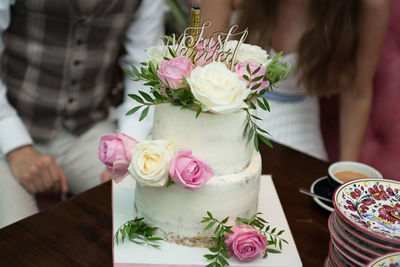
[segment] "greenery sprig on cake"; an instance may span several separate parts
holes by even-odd
[[[117,246],[121,240],[122,244],[126,239],[134,243],[141,245],[147,245],[156,248],[160,248],[158,242],[164,239],[160,237],[154,236],[154,234],[158,227],[152,227],[145,223],[143,218],[136,217],[132,220],[129,220],[118,228],[114,236]]]
[[[240,224],[234,227],[227,225],[229,218],[228,216],[221,221],[213,217],[214,216],[207,210],[207,216],[202,219],[201,223],[207,223],[204,230],[214,229],[211,237],[215,244],[216,245],[208,249],[211,253],[203,255],[207,260],[212,261],[206,266],[209,267],[215,266],[216,267],[229,265],[228,259],[232,256],[234,256],[242,261],[250,261],[255,259],[262,253],[264,258],[268,257],[268,253],[281,253],[282,247],[282,242],[288,244],[288,242],[281,237],[285,230],[277,230],[277,228],[272,228],[269,223],[259,216],[262,213],[258,212],[250,218],[236,218],[236,222]],[[274,245],[274,249],[270,247]]]
[[[125,114],[130,115],[140,111],[139,121],[143,120],[148,114],[150,106],[166,103],[195,110],[197,118],[203,111],[217,114],[226,114],[236,112],[241,109],[245,110],[248,114],[247,121],[243,134],[248,136],[249,141],[254,137],[254,146],[258,152],[258,138],[269,146],[273,145],[265,136],[269,133],[256,124],[263,119],[255,115],[255,110],[259,109],[271,111],[265,94],[272,89],[286,76],[289,71],[285,64],[279,63],[280,53],[270,59],[266,51],[257,46],[244,43],[244,37],[239,40],[229,40],[230,34],[220,34],[207,40],[199,35],[194,44],[188,47],[186,38],[191,37],[183,35],[177,40],[169,36],[165,36],[166,44],[146,49],[149,60],[141,63],[140,70],[132,64],[130,70],[124,69],[131,79],[135,81],[141,81],[150,88],[149,92],[140,91],[136,94],[129,94],[138,104]],[[244,30],[242,37],[248,36]]]

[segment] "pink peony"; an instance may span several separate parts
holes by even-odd
[[[108,134],[101,137],[98,153],[98,157],[100,161],[104,163],[108,171],[111,173],[112,177],[117,183],[121,181],[127,176],[128,172],[128,167],[130,163],[131,159],[131,151],[135,146],[138,142],[136,140],[124,134],[117,131],[116,134]]]
[[[215,51],[219,49],[219,44],[213,40],[207,39],[202,39],[196,47],[197,53],[195,57],[195,62],[196,66],[200,66],[203,67],[213,61],[213,57],[215,60],[218,56],[218,52]]]
[[[205,184],[213,175],[213,170],[208,164],[197,158],[192,155],[192,151],[187,149],[182,149],[178,154],[174,156],[170,162],[170,176],[173,181],[178,184],[182,185],[185,189],[189,189],[193,191],[197,190]]]
[[[259,70],[254,76],[249,74],[247,70],[247,66],[248,64],[251,72],[252,72],[256,70],[261,65],[250,62],[246,61],[247,62],[236,64],[235,68],[235,72],[238,74],[240,79],[244,81],[248,84],[249,82],[242,77],[245,75],[250,78],[253,79],[260,76],[264,76],[266,72],[266,68],[262,66]],[[261,84],[257,89],[251,90],[251,93],[257,92],[258,93],[262,90],[267,88],[269,85],[269,81],[267,80],[264,81],[263,78],[257,81],[253,82],[252,82],[248,85],[251,89],[254,85]]]
[[[193,68],[192,63],[188,58],[183,56],[179,56],[170,60],[162,60],[160,63],[160,68],[157,72],[157,74],[163,84],[171,89],[176,89],[180,88],[185,87],[185,84],[182,77],[186,77],[186,78],[190,77],[191,72]]]
[[[256,258],[258,255],[263,253],[266,249],[268,242],[264,236],[256,229],[248,225],[243,224],[243,225],[236,226],[230,229],[234,232],[232,234],[228,234],[225,242],[229,250],[229,255],[235,255],[239,260],[244,261],[250,261]]]

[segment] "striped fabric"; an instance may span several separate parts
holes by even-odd
[[[40,142],[48,141],[54,136],[59,128],[63,127],[75,134],[81,134],[89,128],[96,122],[105,118],[108,114],[107,97],[111,88],[112,77],[115,70],[118,66],[117,61],[128,25],[132,20],[134,12],[139,6],[141,0],[17,0],[11,10],[11,25],[3,34],[5,49],[1,60],[1,78],[7,86],[7,96],[9,101],[17,110],[34,140]]]

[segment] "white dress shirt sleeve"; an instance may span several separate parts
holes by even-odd
[[[16,111],[9,103],[6,96],[6,87],[0,79],[0,155],[3,156],[9,152],[23,145],[32,144],[32,140],[28,132],[19,116],[18,116]],[[2,41],[1,36],[2,32],[9,26],[10,20],[10,5],[14,3],[14,0],[1,0],[0,3],[0,58],[4,49],[4,45]]]
[[[126,39],[124,44],[127,54],[121,60],[121,65],[130,70],[130,65],[133,64],[140,70],[140,62],[147,61],[148,59],[144,51],[151,46],[160,45],[164,32],[164,25],[166,11],[168,10],[164,0],[143,0],[134,17],[132,22],[127,30]],[[132,115],[126,116],[126,112],[139,104],[135,101],[127,96],[132,93],[138,94],[138,89],[147,92],[151,89],[140,82],[135,82],[129,79],[129,75],[124,75],[124,84],[125,90],[123,103],[117,108],[118,124],[119,131],[129,135],[139,141],[144,140],[151,132],[153,121],[153,117],[154,111],[152,106],[147,116],[143,121],[139,122],[139,117],[143,108]]]

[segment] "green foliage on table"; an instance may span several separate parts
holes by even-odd
[[[118,246],[121,238],[122,243],[127,239],[137,244],[142,245],[146,244],[147,245],[155,248],[159,248],[159,244],[157,244],[158,241],[163,240],[163,238],[154,236],[154,232],[159,228],[157,227],[152,227],[148,225],[144,222],[144,218],[135,217],[135,219],[128,221],[121,226],[116,232],[114,238]]]

